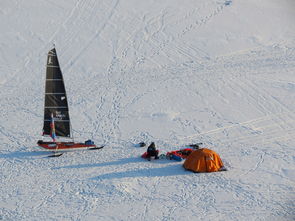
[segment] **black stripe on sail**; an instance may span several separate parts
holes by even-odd
[[[47,61],[46,76],[46,80],[54,79],[58,79],[63,80],[62,73],[60,68],[58,59],[57,57],[55,48],[53,48],[53,49],[49,51]]]
[[[63,93],[65,94],[65,90],[64,83],[63,81],[46,81],[46,85],[45,92],[46,94]]]
[[[62,74],[59,66],[57,66],[47,65],[46,72],[46,79],[62,79]]]
[[[63,122],[55,121],[55,130],[56,136],[65,137],[70,137],[70,122]],[[50,121],[44,121],[43,134],[46,135],[50,135],[50,129],[51,131],[50,125]]]
[[[59,108],[53,107],[45,107],[44,118],[44,122],[43,133],[49,135],[50,135],[50,130],[51,130],[50,126],[51,118],[51,113],[53,113],[53,115],[55,126],[55,132],[57,136],[71,137],[70,136],[70,124],[69,113],[67,107],[57,107]]]
[[[58,66],[59,66],[59,64],[55,48],[54,48],[48,52],[47,63],[47,65]]]
[[[45,106],[44,115],[44,121],[50,121],[51,119],[51,113],[53,113],[54,120],[57,121],[69,121],[69,113],[67,108],[65,108],[61,107],[61,108],[50,107],[46,108]]]
[[[67,111],[68,109],[68,105],[67,100],[65,94],[45,94],[45,107],[66,107]]]

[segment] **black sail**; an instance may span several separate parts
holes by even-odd
[[[51,130],[50,126],[51,120],[51,114],[53,114],[54,121],[55,125],[55,130],[56,136],[65,137],[71,137],[70,128],[70,122],[68,106],[67,98],[63,78],[62,73],[59,64],[55,48],[54,48],[48,52],[46,71],[45,97],[44,120],[43,135],[50,135]]]

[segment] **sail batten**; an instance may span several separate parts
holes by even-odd
[[[55,120],[55,122],[69,122],[69,120]],[[46,119],[43,121],[52,121],[50,119]]]
[[[61,70],[59,64],[55,48],[54,48],[48,52],[46,70],[45,93],[44,117],[43,135],[50,135],[51,131],[50,123],[53,115],[54,120],[55,132],[57,137],[71,137],[70,121],[68,105],[65,87]]]
[[[47,65],[46,67],[59,68],[61,68],[59,66]]]

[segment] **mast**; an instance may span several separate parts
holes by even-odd
[[[55,47],[48,52],[46,70],[45,94],[44,111],[44,116],[43,135],[51,136],[51,129],[50,124],[54,118],[55,132],[57,137],[61,137],[72,138],[71,131],[69,112],[68,104],[64,82],[62,74],[58,60]]]

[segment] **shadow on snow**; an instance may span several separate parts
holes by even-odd
[[[173,176],[190,174],[193,172],[187,171],[179,164],[174,164],[165,167],[157,168],[147,168],[134,170],[118,172],[115,172],[103,174],[89,179],[94,180],[100,180],[117,179],[127,178],[148,177],[162,177]]]
[[[14,151],[16,152],[2,153],[0,154],[0,158],[29,158],[38,156],[42,156],[46,157],[48,155],[52,154],[52,152],[46,151]]]
[[[118,166],[131,163],[141,163],[146,162],[148,161],[140,157],[131,157],[127,158],[123,158],[115,161],[98,163],[86,164],[71,165],[59,167],[55,167],[51,169],[64,169],[62,168],[69,169],[74,169],[85,168],[98,167],[117,166]],[[164,160],[155,160],[148,163],[157,164],[165,164],[173,162],[174,161]]]

